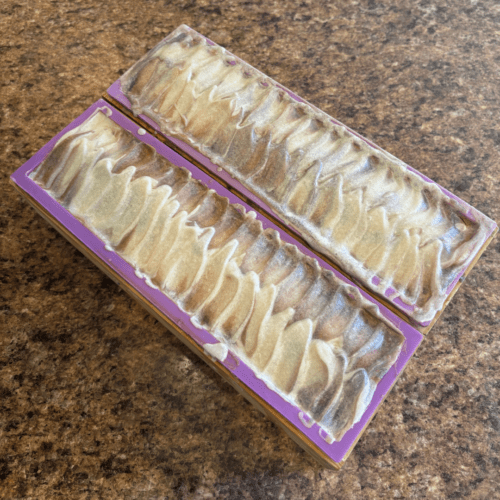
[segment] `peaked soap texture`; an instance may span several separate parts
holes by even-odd
[[[329,270],[320,267],[316,260],[303,254],[293,245],[282,242],[277,231],[263,228],[256,217],[191,177],[190,172],[171,163],[98,110],[81,125],[64,135],[41,165],[29,175],[63,206],[135,268],[149,285],[159,289],[192,317],[193,323],[206,329],[245,361],[267,385],[305,412],[337,441],[360,419],[371,399],[377,384],[396,360],[405,338],[381,317],[377,307],[363,298],[357,289],[342,282]]]
[[[121,79],[123,92],[130,101],[134,112],[143,114],[154,120],[164,133],[177,137],[194,147],[256,194],[281,218],[301,233],[306,240],[366,287],[385,297],[419,324],[428,324],[443,306],[453,284],[465,270],[495,226],[493,222],[479,212],[448,196],[434,183],[427,181],[391,155],[367,143],[327,115],[307,104],[294,99],[272,80],[187,27],[182,25],[128,71]]]

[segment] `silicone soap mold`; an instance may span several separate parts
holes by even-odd
[[[460,278],[472,263],[496,228],[495,222],[391,155],[370,143],[324,113],[300,99],[257,70],[186,26],[181,26],[141,59],[108,91],[110,95],[145,120],[157,130],[177,140],[176,144],[188,152],[194,150],[236,180],[226,178],[231,185],[257,202],[263,209],[276,215],[299,234],[313,247],[367,289],[388,301],[417,325],[426,326],[434,320]]]
[[[170,325],[177,334],[241,392],[280,424],[293,438],[325,464],[333,467],[341,464],[421,340],[420,334],[263,216],[252,211],[248,205],[106,103],[99,101],[54,139],[11,177],[15,183],[43,215],[151,311]]]

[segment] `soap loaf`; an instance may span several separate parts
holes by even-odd
[[[378,383],[399,356],[404,340],[402,334],[381,316],[377,307],[362,297],[357,289],[338,279],[332,271],[320,266],[317,260],[302,254],[296,246],[281,241],[278,231],[263,228],[253,213],[221,196],[193,177],[189,171],[174,165],[98,110],[83,123],[63,136],[40,166],[30,174],[31,178],[104,242],[109,250],[118,252],[151,287],[159,289],[188,314],[195,325],[209,331],[252,368],[255,374],[285,399],[298,407],[328,432],[332,440],[339,440],[363,415]]]
[[[300,102],[274,81],[186,26],[181,26],[129,70],[121,79],[121,87],[135,114],[142,114],[153,120],[165,134],[178,138],[195,148],[257,195],[279,217],[298,231],[308,243],[368,289],[387,299],[418,324],[429,324],[443,306],[452,286],[468,267],[492,230],[494,223],[484,215],[445,193],[437,184],[428,181],[394,157],[362,139],[324,113],[304,102]]]

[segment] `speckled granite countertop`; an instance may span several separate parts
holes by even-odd
[[[371,0],[336,6],[321,2],[207,2],[200,0],[157,2],[142,0],[115,2],[6,0],[0,4],[0,108],[0,189],[0,498],[73,499],[246,498],[251,499],[500,498],[500,441],[499,238],[488,249],[424,343],[367,430],[341,472],[325,471],[72,247],[26,204],[8,183],[9,175],[97,98],[128,67],[181,22],[192,26],[462,197],[499,222],[500,96],[500,8],[496,2],[401,0],[391,6]]]

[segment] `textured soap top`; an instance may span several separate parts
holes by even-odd
[[[329,117],[306,103],[298,102],[272,80],[185,26],[181,26],[128,71],[121,79],[123,92],[130,101],[134,112],[143,114],[154,120],[164,133],[177,137],[194,147],[256,194],[281,218],[301,233],[311,246],[323,253],[366,287],[387,298],[421,325],[430,322],[442,307],[453,283],[466,269],[494,227],[494,223],[482,214],[448,196],[434,183],[428,182],[391,155],[369,144]]]
[[[151,287],[158,288],[190,316],[194,324],[209,331],[252,368],[257,377],[307,414],[337,441],[361,418],[379,381],[395,361],[403,345],[404,337],[382,318],[377,307],[363,298],[357,289],[342,282],[329,270],[320,267],[316,260],[303,254],[293,245],[281,241],[278,231],[263,228],[253,213],[233,204],[191,176],[190,172],[174,165],[98,111],[83,123],[63,136],[41,165],[31,174],[31,178],[106,243],[108,249],[121,255]]]

